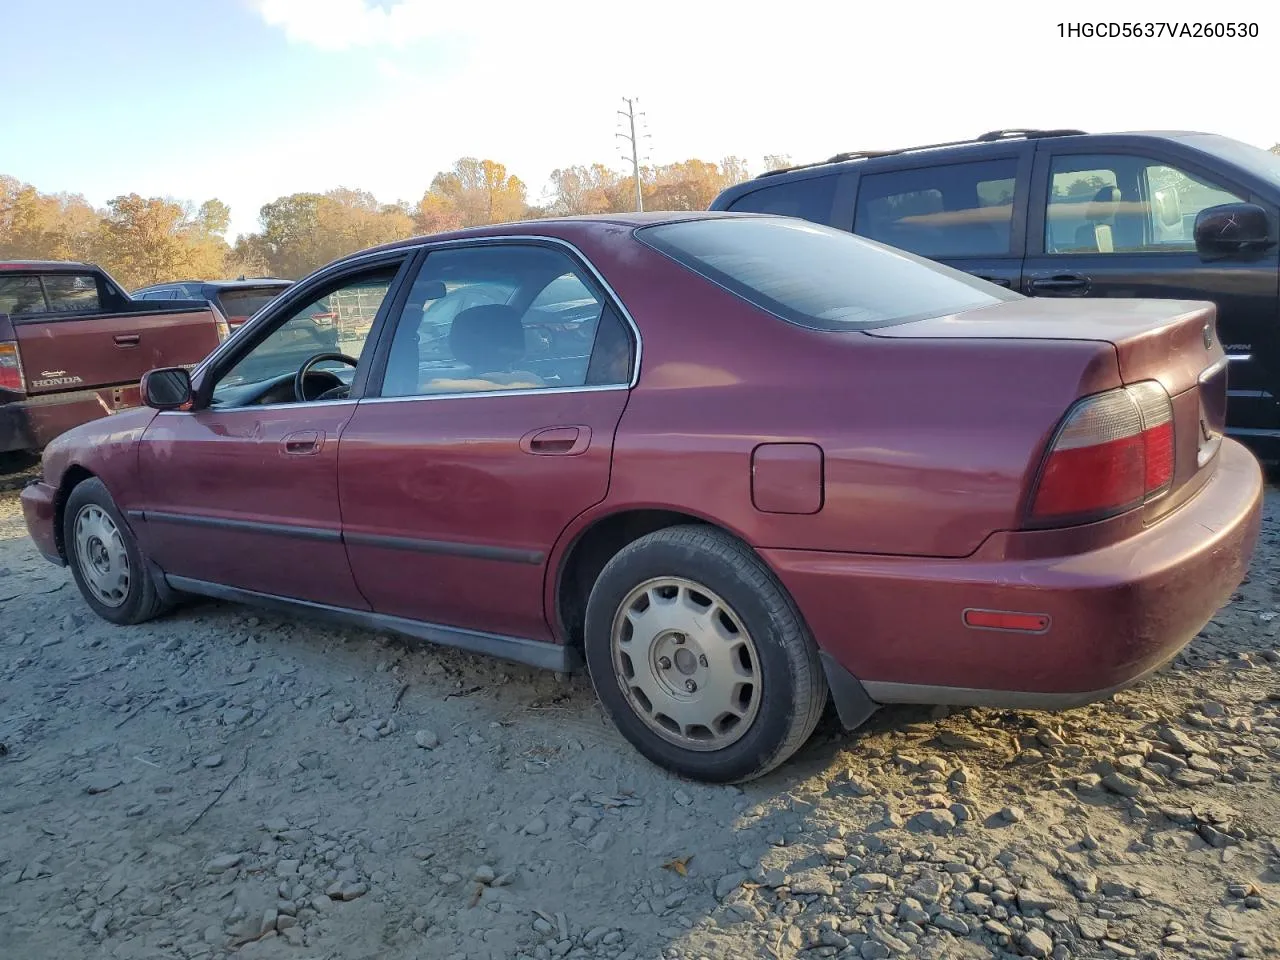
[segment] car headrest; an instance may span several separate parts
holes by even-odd
[[[1086,220],[1100,220],[1107,219],[1115,214],[1117,206],[1123,198],[1121,192],[1117,186],[1106,186],[1097,191],[1086,212]]]
[[[513,308],[504,304],[484,304],[461,311],[454,318],[450,329],[449,340],[454,357],[478,372],[488,372],[504,370],[525,355],[524,332],[519,313]]]

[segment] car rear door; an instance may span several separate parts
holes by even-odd
[[[877,160],[859,173],[853,219],[855,233],[938,261],[1009,289],[1020,288],[1028,195],[1034,152],[1032,142],[1007,141],[930,156],[926,153]]]
[[[631,325],[584,261],[562,245],[542,241],[459,244],[429,252],[400,312],[398,325],[383,334],[377,395],[360,402],[339,444],[338,480],[345,542],[357,584],[377,613],[450,627],[463,642],[503,655],[529,640],[551,640],[543,601],[548,559],[555,541],[575,517],[604,498],[608,490],[614,433],[628,399],[637,348]],[[560,280],[564,303],[534,302],[541,290]]]
[[[1218,170],[1206,169],[1195,155],[1155,141],[1136,143],[1094,137],[1082,144],[1072,141],[1041,141],[1037,152],[1022,292],[1032,296],[1079,297],[1149,297],[1213,301],[1218,307],[1218,335],[1229,357],[1228,432],[1245,435],[1257,431],[1275,433],[1280,423],[1280,363],[1280,323],[1276,318],[1280,298],[1280,265],[1275,245],[1263,256],[1205,261],[1196,251],[1192,233],[1197,213],[1217,204],[1247,201],[1263,204],[1276,222],[1276,209]]]

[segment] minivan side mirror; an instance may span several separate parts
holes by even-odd
[[[155,369],[147,372],[141,379],[141,394],[144,404],[158,410],[171,410],[180,408],[191,402],[193,398],[192,382],[188,370],[181,367]]]
[[[1204,259],[1217,259],[1243,253],[1255,253],[1266,249],[1275,242],[1269,237],[1270,229],[1267,212],[1257,204],[1238,202],[1205,208],[1196,217],[1193,232],[1196,250]]]

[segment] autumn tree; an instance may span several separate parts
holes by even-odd
[[[617,204],[625,180],[619,173],[598,162],[589,166],[581,165],[554,170],[551,175],[551,202],[548,209],[555,215],[567,216],[616,212],[627,207],[617,208]],[[625,182],[630,189],[631,179],[627,178]]]
[[[368,191],[338,188],[324,193],[298,193],[278,198],[260,209],[261,234],[238,241],[233,257],[262,264],[273,275],[290,278],[298,278],[335,259],[368,247],[412,236],[416,230],[414,220],[405,204],[382,204]]]
[[[199,212],[174,201],[156,197],[148,198],[132,193],[111,199],[98,231],[95,259],[129,289],[180,278],[217,278],[223,275],[228,247],[219,230],[225,231],[229,215],[224,204],[214,200],[204,204]]]
[[[437,173],[418,207],[419,213],[427,207],[428,213],[444,217],[448,223],[455,218],[462,227],[515,221],[525,217],[527,189],[520,179],[508,173],[504,165],[493,160],[465,157],[458,160],[451,170]]]
[[[786,154],[770,154],[763,158],[765,172],[769,172],[786,168],[792,166],[792,159],[790,155]]]
[[[100,216],[80,194],[43,194],[32,185],[23,183],[12,177],[0,175],[0,258],[48,259],[57,260],[90,258]]]

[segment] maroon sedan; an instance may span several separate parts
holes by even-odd
[[[1254,457],[1222,434],[1227,371],[1211,305],[1200,302],[1033,300],[853,235],[785,217],[704,213],[603,216],[492,227],[387,245],[331,264],[291,288],[194,370],[155,370],[142,381],[147,407],[73,429],[46,449],[42,477],[22,493],[30,535],[51,562],[68,564],[89,606],[112,623],[140,623],[189,593],[237,600],[389,630],[560,671],[588,666],[601,700],[623,733],[651,760],[699,780],[743,781],[777,766],[807,739],[830,697],[850,729],[886,702],[1060,709],[1104,697],[1158,668],[1194,636],[1242,580],[1258,533],[1263,479]],[[367,338],[297,364],[292,346],[318,302],[351,288],[368,313]],[[548,338],[539,332],[567,323],[586,335]]]

